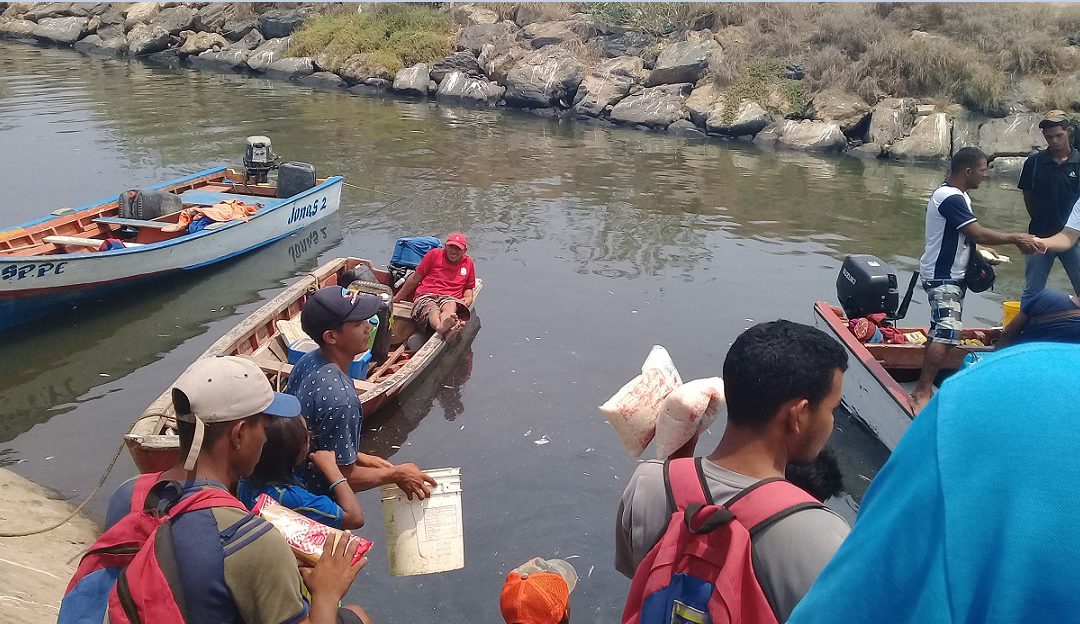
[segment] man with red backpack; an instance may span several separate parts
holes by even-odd
[[[723,368],[729,417],[724,434],[711,456],[643,462],[636,470],[621,498],[616,527],[616,569],[633,580],[622,619],[623,623],[720,622],[784,622],[849,532],[847,523],[807,493],[783,479],[788,462],[811,462],[819,455],[833,429],[833,410],[839,405],[847,355],[838,343],[816,328],[781,320],[754,326],[739,336],[729,349]]]
[[[366,560],[351,561],[359,543],[327,545],[318,565],[301,573],[286,540],[271,524],[252,514],[232,494],[240,477],[248,475],[259,459],[265,439],[265,426],[270,417],[298,417],[301,408],[296,397],[274,392],[259,367],[242,357],[201,358],[180,376],[172,390],[183,463],[160,475],[143,475],[121,494],[133,509],[110,526],[82,559],[61,604],[59,624],[79,622],[145,623],[202,622],[263,622],[360,623],[361,609],[337,605]],[[300,593],[305,583],[311,595],[310,602]]]

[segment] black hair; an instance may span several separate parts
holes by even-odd
[[[193,442],[196,426],[194,422],[188,422],[177,418],[177,428],[181,458],[186,457],[190,450]],[[229,428],[235,421],[230,422],[204,423],[204,434],[201,449],[205,449],[210,447],[227,432]],[[191,414],[190,402],[186,395],[180,389],[172,388],[172,399],[174,411],[177,416]],[[260,419],[264,417],[262,412],[242,419],[246,423],[253,425]]]
[[[803,489],[820,501],[824,501],[843,492],[843,477],[837,457],[827,445],[812,462],[806,464],[798,463],[789,463],[786,468],[786,479]]]
[[[988,156],[979,148],[970,146],[961,148],[955,152],[950,161],[950,173],[954,175],[959,173],[968,168],[973,168],[979,165],[980,161],[985,161],[989,162]]]
[[[271,418],[266,427],[266,441],[263,447],[261,456],[250,477],[252,481],[259,484],[286,483],[294,483],[293,472],[299,453],[309,438],[309,432],[303,419],[298,418]]]
[[[723,368],[729,423],[761,431],[770,423],[784,403],[797,399],[807,399],[812,406],[817,406],[830,392],[835,372],[847,370],[847,354],[837,341],[818,329],[786,320],[778,320],[753,326],[738,337],[729,349]]]

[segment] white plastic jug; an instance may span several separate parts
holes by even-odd
[[[391,576],[407,576],[455,570],[464,567],[463,525],[462,521],[460,467],[424,471],[439,483],[431,491],[431,496],[425,500],[409,500],[406,494],[394,483],[382,487],[383,512],[389,567]]]

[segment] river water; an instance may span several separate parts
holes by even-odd
[[[321,175],[339,174],[358,188],[345,188],[340,214],[281,242],[222,266],[155,284],[8,332],[0,343],[0,463],[77,501],[88,495],[132,420],[206,347],[297,276],[336,256],[353,255],[386,262],[398,236],[465,231],[485,287],[477,308],[484,324],[458,361],[444,361],[407,399],[365,423],[363,450],[427,467],[461,466],[467,567],[462,571],[419,577],[388,577],[378,493],[361,494],[376,547],[350,595],[381,621],[498,622],[498,592],[506,572],[533,555],[569,557],[583,579],[572,599],[575,622],[616,622],[629,583],[612,569],[614,515],[619,496],[635,465],[595,408],[632,376],[654,343],[667,346],[685,380],[718,375],[729,343],[752,323],[781,317],[810,323],[813,300],[834,298],[836,274],[845,253],[871,252],[895,264],[904,284],[921,251],[925,199],[942,178],[942,167],[900,166],[845,157],[759,151],[751,146],[694,142],[662,135],[543,119],[516,111],[451,109],[428,102],[314,91],[279,82],[83,57],[73,52],[0,42],[0,226],[223,164],[240,164],[246,135],[265,134],[286,159],[315,163]],[[848,518],[886,454],[878,442],[841,414],[832,443],[841,456],[848,495],[829,502]],[[992,228],[1023,229],[1026,217],[1013,173],[999,172],[973,194],[976,212]],[[997,294],[970,295],[967,317],[975,323],[998,322],[1002,298],[1017,298],[1022,287],[1022,263],[1001,269]],[[105,494],[135,471],[125,451],[106,485]],[[920,292],[908,315],[923,324],[928,312]],[[712,449],[721,430],[714,426],[698,450]],[[100,519],[106,498],[103,493],[87,509]]]

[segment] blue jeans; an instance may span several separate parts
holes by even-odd
[[[1025,256],[1026,261],[1025,276],[1026,285],[1022,296],[1022,300],[1044,289],[1055,258],[1059,259],[1069,278],[1075,293],[1080,295],[1080,245],[1076,245],[1067,251],[1060,253],[1048,253],[1040,255],[1031,255]]]

